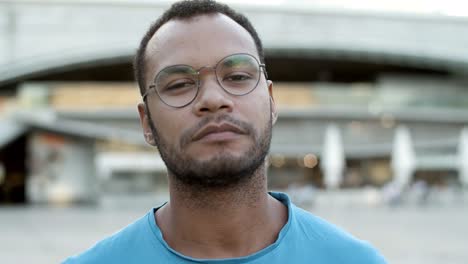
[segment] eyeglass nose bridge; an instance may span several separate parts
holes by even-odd
[[[225,92],[227,92],[223,86],[221,84],[218,79],[217,72],[217,66],[204,66],[196,70],[197,76],[197,96],[201,87],[201,73],[206,70],[210,70],[213,71],[216,82]]]

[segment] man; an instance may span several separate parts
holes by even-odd
[[[65,263],[357,263],[385,263],[384,259],[370,246],[307,212],[295,207],[283,193],[267,193],[266,157],[269,150],[272,126],[277,118],[272,83],[267,77],[261,41],[248,19],[224,5],[209,0],[177,2],[154,23],[142,40],[135,61],[136,75],[144,102],[137,105],[146,142],[158,148],[168,170],[170,198],[167,203],[150,211],[147,215],[78,256],[70,258]]]

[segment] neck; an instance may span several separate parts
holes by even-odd
[[[246,256],[264,248],[275,241],[280,230],[287,220],[286,208],[280,202],[268,195],[265,169],[262,165],[253,176],[247,181],[234,186],[222,188],[214,188],[194,189],[174,180],[171,176],[169,181],[170,193],[170,201],[156,213],[156,220],[166,241],[171,247],[185,255],[200,258],[222,258]]]
[[[202,211],[208,211],[209,214],[220,210],[224,213],[228,209],[232,210],[241,207],[257,206],[259,203],[262,204],[261,200],[265,198],[267,193],[267,184],[265,168],[262,164],[251,177],[243,177],[247,179],[230,186],[214,187],[189,186],[179,181],[175,177],[169,176],[170,202],[175,208]]]

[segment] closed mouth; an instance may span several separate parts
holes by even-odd
[[[232,132],[236,134],[245,134],[247,133],[243,130],[234,125],[227,123],[223,123],[219,124],[211,124],[206,126],[197,133],[195,135],[193,138],[193,142],[201,139],[210,134],[217,133],[228,132]]]

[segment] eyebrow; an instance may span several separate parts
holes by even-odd
[[[162,70],[162,71],[170,74],[175,73],[191,73],[195,72],[195,69],[192,67],[188,65],[172,65],[174,66],[170,66]]]

